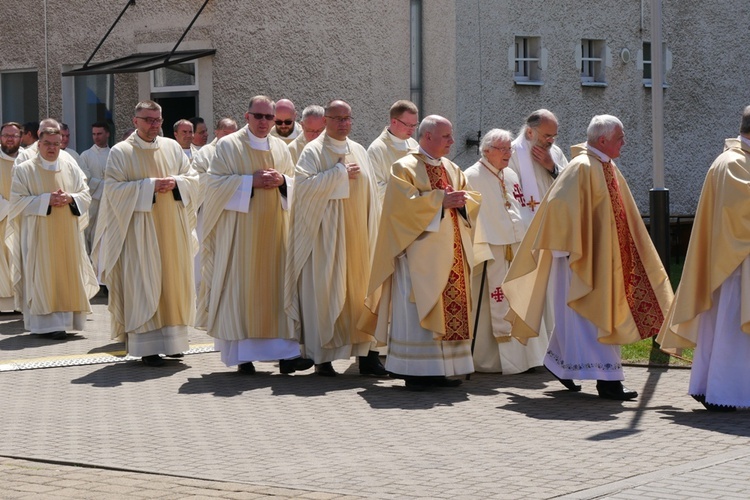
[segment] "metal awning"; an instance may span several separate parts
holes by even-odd
[[[62,76],[77,76],[122,73],[133,73],[144,72],[188,61],[215,54],[216,49],[177,50],[180,44],[206,6],[209,0],[205,0],[203,4],[185,30],[171,51],[144,53],[135,53],[125,57],[93,64],[89,64],[93,58],[129,7],[136,5],[136,0],[127,0],[126,5],[82,67],[62,73]]]

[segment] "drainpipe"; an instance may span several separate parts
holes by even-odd
[[[423,111],[423,73],[422,58],[423,54],[422,49],[422,25],[423,17],[422,0],[410,0],[410,100],[415,103],[419,109],[422,116],[426,116],[426,112]]]
[[[50,116],[49,102],[50,104],[49,95],[49,65],[48,42],[48,27],[47,4],[47,0],[44,0],[44,6],[43,10],[44,20],[44,42],[45,64],[45,103],[46,107],[45,118]]]

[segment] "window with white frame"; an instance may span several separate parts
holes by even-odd
[[[22,123],[39,120],[38,89],[38,76],[36,71],[11,71],[0,73],[0,123],[11,121]]]
[[[639,69],[642,69],[643,75],[643,85],[646,87],[651,87],[652,83],[652,60],[651,43],[644,41],[642,51],[639,52],[638,56],[637,65]],[[667,73],[671,68],[671,54],[667,49],[665,42],[662,46],[662,65],[663,69],[662,76],[662,83],[664,87],[667,87],[666,77]]]
[[[174,64],[151,71],[152,83],[152,92],[158,92],[181,91],[191,91],[198,90],[198,73],[196,61],[189,61],[181,63]]]
[[[543,63],[541,41],[541,37],[525,37],[517,36],[515,40],[513,51],[514,83],[522,85],[542,85],[542,71]]]
[[[582,39],[580,47],[580,72],[581,84],[585,86],[606,86],[605,70],[606,62],[606,41],[594,39]]]

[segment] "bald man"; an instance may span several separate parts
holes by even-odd
[[[297,114],[294,103],[288,99],[280,99],[276,104],[274,125],[269,134],[282,140],[288,145],[298,137],[302,132],[302,128],[300,124],[296,122]]]

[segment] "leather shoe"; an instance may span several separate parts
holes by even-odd
[[[158,354],[156,355],[142,356],[142,363],[147,366],[155,367],[164,365],[164,361]]]
[[[184,357],[184,353],[178,353],[174,354],[170,354],[166,355],[166,357],[176,359],[182,358]]]
[[[330,377],[334,377],[338,374],[333,367],[331,362],[324,362],[326,363],[316,364],[315,367],[315,373],[320,376]]]
[[[256,370],[252,362],[246,362],[238,365],[238,372],[243,374],[252,375],[256,373]]]
[[[444,376],[435,376],[430,378],[429,383],[434,386],[439,387],[459,387],[463,382],[459,379],[450,379]]]
[[[413,392],[423,392],[429,389],[432,385],[428,379],[430,377],[410,376],[404,376],[406,390]]]
[[[281,374],[289,374],[293,373],[297,371],[303,371],[313,367],[314,363],[312,359],[297,357],[298,358],[287,359],[283,359],[279,360],[279,369]]]
[[[369,351],[367,356],[359,356],[359,371],[360,375],[368,375],[380,377],[387,377],[389,374],[379,359],[379,353],[376,351]]]
[[[576,385],[572,379],[562,379],[555,374],[548,368],[546,369],[563,385],[571,392],[581,392],[581,385],[577,384]]]
[[[621,401],[625,401],[633,399],[637,397],[638,393],[623,386],[622,381],[607,381],[597,380],[597,389],[598,393],[601,398]]]
[[[64,331],[57,331],[50,334],[50,338],[53,340],[65,340],[67,337],[67,333]]]

